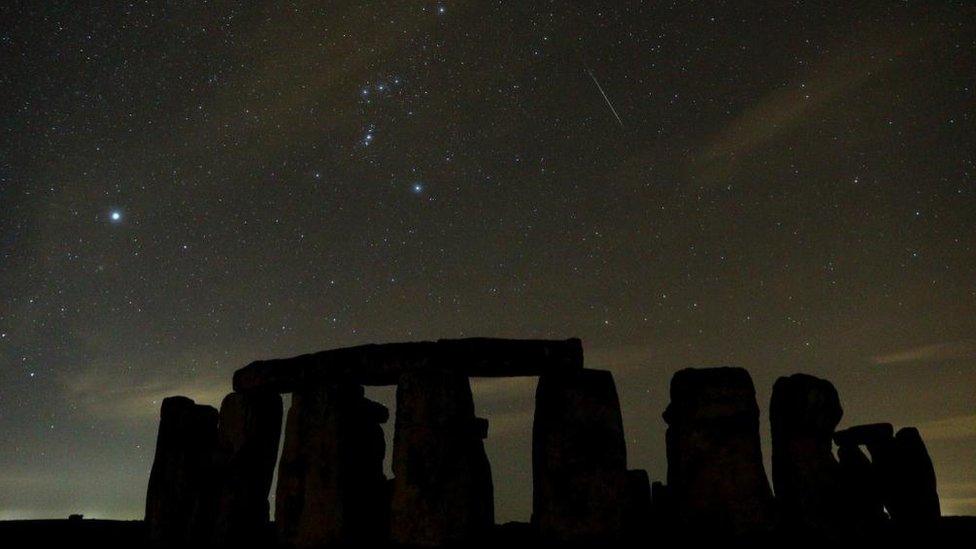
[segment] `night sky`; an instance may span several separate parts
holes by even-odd
[[[588,366],[613,369],[621,396],[630,462],[660,481],[666,473],[662,418],[671,373],[688,366],[739,365],[750,369],[757,387],[768,461],[768,399],[775,378],[800,371],[828,378],[837,386],[845,412],[841,426],[880,421],[919,426],[935,462],[945,514],[976,513],[976,11],[969,2],[796,3],[512,2],[217,2],[3,2],[0,9],[0,517],[141,517],[161,398],[178,393],[217,406],[235,370],[251,361],[356,344],[471,336],[583,339]],[[487,444],[495,478],[498,520],[529,519],[534,379],[473,381],[478,411],[492,422]],[[391,405],[392,388],[368,392]]]

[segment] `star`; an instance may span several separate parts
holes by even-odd
[[[109,215],[110,222],[117,224],[121,222],[123,217],[121,210],[112,210]]]
[[[411,190],[414,194],[422,194],[424,190],[424,187],[422,183],[418,182],[412,185]]]

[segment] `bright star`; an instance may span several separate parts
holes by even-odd
[[[411,189],[414,194],[420,194],[423,192],[424,188],[422,184],[418,182],[412,185]]]
[[[117,223],[121,221],[122,217],[122,213],[118,210],[114,210],[110,212],[110,220],[115,223]]]

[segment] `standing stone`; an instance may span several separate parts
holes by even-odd
[[[887,521],[877,470],[868,457],[858,445],[845,445],[839,447],[837,453],[840,472],[840,479],[847,498],[842,502],[842,511],[848,514],[852,528],[860,533],[877,532]]]
[[[718,538],[737,536],[759,535],[769,530],[772,522],[772,496],[763,465],[758,427],[759,412],[752,381],[747,371],[740,368],[681,369],[671,380],[671,401],[663,416],[668,425],[666,436],[668,467],[668,487],[677,523],[676,528],[685,536],[695,538]]]
[[[581,543],[619,540],[623,532],[629,481],[626,466],[626,452],[621,412],[612,374],[608,371],[584,369],[573,372],[541,376],[537,387],[535,416],[533,428],[533,523],[542,537],[556,543]]]
[[[840,466],[832,453],[832,435],[843,414],[836,390],[830,382],[803,373],[779,378],[774,385],[770,407],[770,417],[772,436],[772,476],[776,496],[788,526],[820,537],[836,540],[846,537],[852,526],[852,517],[845,511],[849,493],[845,491]]]
[[[886,490],[881,477],[881,469],[893,443],[893,429],[891,424],[879,423],[854,426],[834,433],[833,438],[838,447],[837,454],[842,480],[846,494],[844,505],[844,512],[849,514],[855,529],[869,535],[877,532],[887,524],[888,518],[884,505]],[[871,458],[861,449],[862,445],[867,447]]]
[[[275,514],[279,544],[288,548],[306,548],[330,545],[374,545],[384,541],[386,528],[385,497],[385,478],[382,471],[385,445],[381,424],[388,420],[388,411],[382,405],[365,399],[362,386],[349,384],[317,386],[294,393],[286,424],[286,433],[278,474]]]
[[[895,524],[908,530],[926,530],[934,527],[941,516],[940,504],[937,491],[935,471],[930,457],[917,429],[909,427],[900,429],[894,437],[890,463],[884,481],[889,487],[889,497],[885,504]]]
[[[442,370],[408,372],[401,376],[397,389],[397,410],[393,454],[393,481],[391,511],[391,538],[396,543],[414,546],[440,546],[474,540],[489,533],[494,522],[493,491],[490,469],[482,440],[487,434],[487,421],[475,417],[471,389],[466,376]]]
[[[623,517],[624,523],[623,525],[626,539],[633,541],[643,541],[653,536],[654,532],[650,527],[651,516],[652,512],[651,487],[648,475],[646,470],[627,470],[627,483],[626,504]]]
[[[211,538],[213,545],[220,547],[250,545],[267,538],[269,519],[268,495],[272,483],[281,430],[282,402],[280,395],[272,392],[255,392],[251,393],[232,393],[226,396],[221,404],[214,459],[217,506]]]
[[[209,479],[212,472],[211,460],[216,438],[218,411],[209,406],[195,404],[193,400],[179,395],[163,399],[154,460],[148,483],[145,520],[150,544],[155,546],[176,547],[198,544],[197,529],[202,521],[197,517],[210,516]]]

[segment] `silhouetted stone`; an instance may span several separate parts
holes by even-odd
[[[846,511],[845,505],[848,495],[845,490],[839,465],[832,452],[832,435],[843,414],[836,390],[830,382],[805,374],[796,374],[788,377],[781,377],[774,384],[770,408],[770,417],[772,437],[772,477],[777,499],[788,526],[819,536],[836,540],[845,537],[852,527],[853,518]]]
[[[392,465],[394,473],[391,508],[391,538],[396,543],[417,546],[438,546],[477,539],[489,532],[494,522],[493,491],[490,469],[482,440],[486,430],[486,421],[475,418],[472,396],[468,379],[456,373],[439,370],[404,372],[397,387],[397,408]]]
[[[833,433],[833,441],[840,447],[854,445],[865,445],[869,447],[876,447],[881,444],[886,444],[893,438],[894,432],[892,425],[889,423],[876,423],[872,424],[858,425]]]
[[[288,416],[285,439],[278,473],[275,514],[279,544],[291,548],[306,548],[330,545],[374,545],[384,540],[387,525],[386,516],[385,478],[382,471],[385,444],[382,429],[378,423],[387,419],[388,413],[383,405],[364,399],[362,386],[347,384],[337,385],[329,384],[294,392]]]
[[[627,488],[625,500],[626,504],[623,518],[625,535],[628,540],[646,539],[654,534],[649,527],[650,516],[652,511],[651,488],[647,472],[643,470],[628,470],[627,475]]]
[[[849,515],[849,522],[856,532],[869,534],[876,531],[888,522],[884,508],[883,493],[877,469],[857,444],[852,444],[842,437],[845,442],[837,451],[841,481],[846,497],[842,504],[841,510]]]
[[[890,458],[894,432],[892,425],[887,422],[854,426],[834,433],[833,440],[838,446],[837,454],[840,467],[840,477],[844,492],[844,500],[838,512],[848,516],[851,528],[857,532],[870,536],[875,536],[879,530],[888,523],[888,516],[884,508],[884,502],[890,490],[882,480],[882,467]],[[860,449],[862,445],[867,447],[871,454],[871,459]]]
[[[154,460],[148,484],[145,520],[150,544],[158,546],[177,547],[200,543],[197,530],[203,521],[199,518],[211,516],[208,488],[212,472],[211,461],[216,438],[218,411],[211,406],[197,405],[189,398],[177,396],[163,399]]]
[[[368,345],[330,350],[289,358],[254,362],[234,373],[233,385],[236,391],[263,389],[281,392],[290,392],[313,384],[347,382],[369,385],[394,385],[403,373],[450,365],[451,371],[461,375],[480,377],[534,376],[571,369],[582,369],[583,357],[580,339],[556,340],[527,340],[480,338],[462,339]]]
[[[668,425],[666,436],[668,467],[668,486],[678,529],[685,538],[713,538],[754,535],[769,530],[772,522],[772,496],[763,466],[758,427],[759,412],[752,381],[747,371],[740,368],[681,369],[671,380],[671,401],[663,416]]]
[[[533,523],[543,538],[560,543],[583,543],[615,540],[622,534],[628,487],[626,452],[620,407],[612,375],[609,371],[583,369],[573,372],[541,376],[537,388],[533,435]]]
[[[281,396],[273,392],[233,393],[226,396],[221,404],[214,461],[217,486],[217,504],[211,541],[217,547],[248,545],[265,536],[269,519],[268,497],[274,473],[280,437],[282,409]]]
[[[890,467],[887,468],[884,482],[889,485],[890,491],[886,506],[895,524],[901,527],[914,530],[926,530],[933,527],[941,515],[939,498],[937,492],[935,471],[929,455],[917,429],[909,427],[900,429],[894,437]]]

